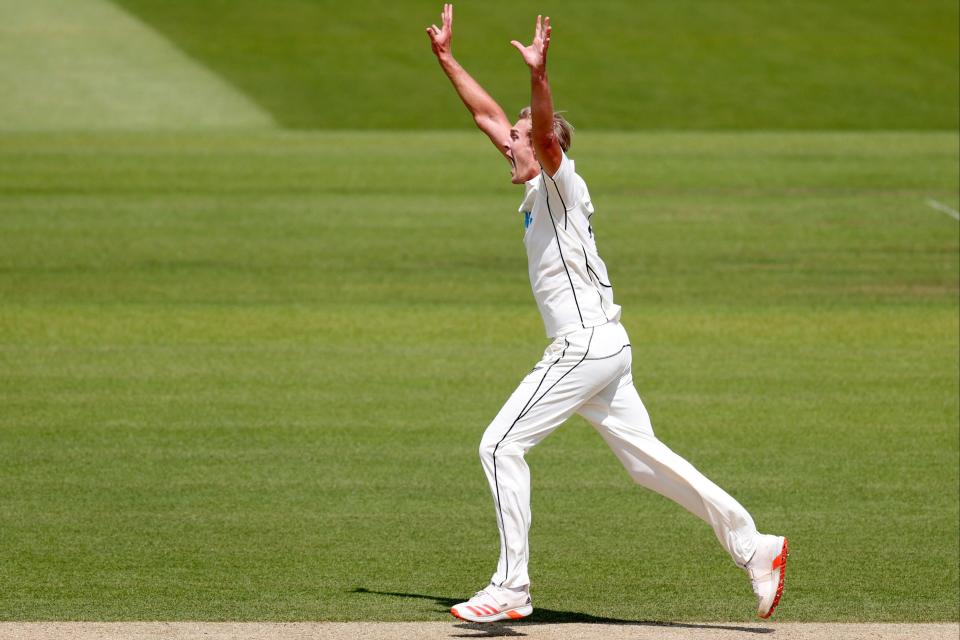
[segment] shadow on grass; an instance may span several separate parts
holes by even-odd
[[[512,627],[520,628],[540,624],[553,624],[576,623],[692,629],[723,630],[757,634],[773,633],[774,629],[766,627],[752,627],[718,624],[702,624],[640,620],[630,620],[597,616],[580,612],[562,611],[535,607],[532,615],[521,621],[508,621],[493,623],[458,623],[453,626],[464,630],[477,632],[472,634],[456,634],[452,637],[478,638],[491,637],[522,636],[527,635]],[[451,607],[461,601],[460,599],[434,595],[373,590],[362,587],[352,589],[351,593],[381,595],[434,601],[438,607],[437,611],[447,613]]]

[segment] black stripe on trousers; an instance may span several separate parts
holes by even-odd
[[[497,475],[496,454],[499,447],[519,421],[527,415],[550,391],[583,362],[587,359],[595,328],[591,328],[591,334],[585,352],[579,361],[568,370],[555,382],[536,400],[530,403],[545,380],[551,368],[563,358],[569,345],[569,340],[560,358],[549,366],[540,382],[520,413],[495,446],[492,455],[493,459],[494,477],[496,492],[497,508],[500,521],[500,528],[503,536],[504,556],[505,562],[504,579],[498,586],[502,586],[509,572],[509,556],[507,547],[506,534],[499,491],[499,485]]]
[[[500,530],[503,531],[504,545],[505,570],[508,565],[505,529],[502,512],[499,490],[499,485],[497,477],[496,452],[499,446],[519,420],[525,415],[532,402],[554,365],[561,361],[564,356],[569,345],[569,341],[565,339],[565,346],[563,351],[560,356],[547,367],[540,381],[534,391],[528,399],[514,421],[495,446],[493,454],[494,479],[495,483],[495,494],[499,519]]]
[[[592,360],[590,361],[608,359],[614,357],[618,355],[626,349],[628,348],[632,348],[630,342],[621,347],[618,351],[609,355],[605,356],[590,358],[586,358],[586,360]]]

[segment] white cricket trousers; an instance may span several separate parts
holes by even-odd
[[[634,386],[632,376],[632,355],[627,332],[618,322],[613,322],[556,338],[531,373],[527,375],[486,430],[480,446],[480,456],[492,491],[500,537],[500,559],[491,584],[514,589],[528,587],[528,533],[531,521],[529,468],[524,459],[525,453],[576,412],[586,419],[601,435],[636,482],[672,500],[711,525],[722,546],[741,568],[755,553],[758,534],[752,517],[737,501],[656,438],[646,410]]]

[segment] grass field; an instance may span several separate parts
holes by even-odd
[[[957,55],[960,8],[955,0],[735,0],[724,2],[704,0],[606,0],[600,4],[571,0],[466,0],[456,3],[455,52],[512,115],[527,103],[529,88],[524,68],[509,40],[530,37],[534,15],[545,11],[553,17],[552,72],[559,108],[568,110],[576,124],[596,129],[771,129],[955,129],[959,128],[960,62]],[[341,2],[326,0],[117,0],[116,5],[126,9],[197,62],[239,89],[285,127],[338,129],[433,129],[467,127],[471,122],[440,75],[423,29],[438,18],[442,2],[435,0]],[[123,111],[131,120],[151,115],[164,123],[188,106],[198,113],[193,126],[208,120],[212,102],[191,83],[184,84],[181,105],[165,95],[163,111],[143,99],[142,84],[165,86],[167,59],[145,56],[138,40],[110,38],[112,21],[99,22],[90,43],[78,42],[75,31],[58,27],[78,12],[73,5],[110,4],[104,0],[37,0],[29,3],[1,0],[14,16],[25,11],[17,6],[55,7],[54,14],[18,38],[7,36],[20,22],[4,20],[4,64],[18,79],[44,85],[43,96],[60,92],[61,100],[26,113],[42,120],[65,103],[72,109],[89,110],[91,102],[116,111],[117,101],[129,93],[144,112]],[[107,50],[116,54],[97,81],[108,93],[68,92]],[[19,82],[0,105],[0,129],[12,118],[3,105],[15,105],[31,92]],[[152,74],[116,75],[115,68],[144,67],[152,61],[161,62]],[[247,106],[232,117],[254,119]],[[72,59],[57,58],[56,52],[72,53]],[[98,130],[112,120],[93,121]]]
[[[442,3],[218,0],[0,0],[0,224],[0,620],[447,620],[449,606],[485,584],[497,555],[496,523],[476,451],[482,430],[546,344],[526,276],[516,186],[481,134],[450,130],[470,122],[432,57],[424,31]],[[550,64],[557,101],[580,128],[571,154],[592,189],[597,233],[634,346],[635,376],[659,436],[748,506],[762,529],[791,536],[789,588],[777,617],[792,621],[957,621],[960,617],[960,282],[960,81],[956,1],[649,0],[596,3],[457,2],[455,53],[510,113],[528,103],[529,84],[509,39],[528,37],[533,15],[549,10],[556,29]],[[534,476],[532,559],[536,621],[750,620],[753,596],[706,526],[673,504],[634,486],[597,434],[576,418],[528,455]]]
[[[507,184],[507,168],[475,133],[265,132],[246,134],[10,134],[0,148],[0,619],[443,620],[445,603],[480,588],[493,569],[497,545],[493,514],[475,449],[484,428],[545,343],[526,277],[516,190]],[[943,133],[589,133],[576,140],[573,154],[594,195],[597,234],[633,339],[637,383],[662,438],[744,502],[763,529],[788,534],[793,550],[788,591],[777,615],[784,620],[958,620],[958,225],[925,201],[958,207],[958,134]],[[540,620],[744,620],[753,602],[746,579],[725,557],[708,527],[658,496],[634,487],[598,436],[577,418],[528,455],[534,474],[533,581]]]

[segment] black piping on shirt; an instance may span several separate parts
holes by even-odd
[[[568,210],[563,199],[562,194],[556,182],[553,177],[548,175],[547,177],[549,177],[553,183],[556,190],[560,199],[562,205],[564,209],[564,229],[567,230],[567,214]],[[541,170],[543,174],[543,168],[541,164]]]
[[[577,298],[574,286],[562,253],[562,248],[557,228],[557,224],[552,212],[550,204],[549,193],[544,180],[543,184],[547,207],[554,229],[561,261],[568,279],[582,328],[586,328]],[[546,173],[541,166],[541,177]],[[566,223],[566,208],[564,212]],[[559,196],[559,188],[557,191]],[[561,203],[563,202],[561,195]]]

